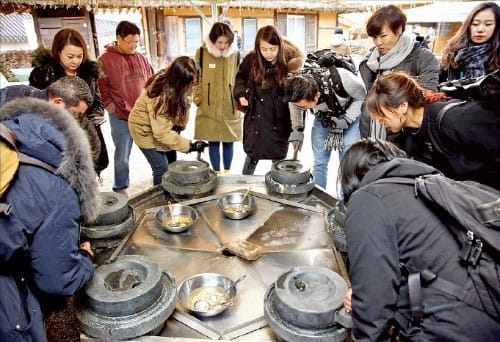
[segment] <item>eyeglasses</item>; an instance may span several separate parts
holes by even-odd
[[[138,45],[141,43],[139,42],[141,41],[137,40],[128,41],[123,38],[120,37],[122,41],[126,43],[126,44],[131,46],[132,45]]]

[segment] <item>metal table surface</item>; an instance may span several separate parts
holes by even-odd
[[[233,280],[246,273],[247,278],[238,285],[238,301],[218,316],[206,318],[198,318],[188,313],[178,304],[174,313],[168,320],[158,336],[144,336],[137,340],[153,340],[226,339],[262,341],[275,341],[276,337],[264,319],[263,299],[266,289],[283,273],[296,266],[316,266],[330,268],[346,277],[343,267],[327,230],[326,213],[335,206],[336,200],[316,186],[303,202],[298,202],[269,195],[263,176],[224,175],[217,178],[218,183],[212,195],[181,202],[196,209],[200,217],[190,229],[183,233],[168,233],[160,228],[154,218],[154,214],[159,208],[167,205],[173,199],[160,187],[154,187],[130,199],[129,204],[133,207],[136,217],[135,226],[105,262],[111,262],[119,255],[139,254],[147,256],[176,278],[177,286],[185,279],[198,273],[213,272],[222,274]],[[224,217],[216,208],[216,201],[223,194],[235,191],[246,191],[249,187],[257,202],[257,212],[244,220],[231,220]],[[224,246],[238,240],[245,240],[260,246],[262,253],[261,257],[254,261],[245,260],[229,252]]]

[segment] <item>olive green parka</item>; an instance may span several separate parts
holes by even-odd
[[[202,46],[196,51],[195,60],[201,68],[198,83],[194,88],[193,99],[193,103],[198,107],[196,113],[194,138],[198,140],[205,140],[215,142],[233,142],[240,141],[242,137],[242,128],[241,113],[237,109],[237,104],[232,95],[236,75],[239,65],[239,53],[237,52],[236,39],[229,49],[221,53],[210,40],[207,36]],[[202,53],[204,57],[200,57]]]

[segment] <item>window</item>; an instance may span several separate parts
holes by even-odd
[[[452,24],[450,23],[438,23],[437,36],[445,36],[443,37],[451,36],[452,32]]]
[[[294,15],[285,13],[278,13],[276,19],[276,26],[282,34],[292,41],[296,45],[307,52],[311,52],[317,50],[317,19],[315,15],[306,14],[302,15],[298,14]]]
[[[305,15],[287,15],[286,35],[293,43],[304,51],[305,51]]]
[[[243,19],[243,50],[246,51],[253,50],[255,41],[255,39],[257,32],[257,20],[255,19]]]
[[[200,47],[201,43],[201,18],[185,18],[186,50],[186,55],[194,55],[196,49]]]

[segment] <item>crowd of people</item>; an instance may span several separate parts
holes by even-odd
[[[374,44],[355,71],[338,65],[334,70],[318,65],[307,65],[304,53],[271,24],[258,29],[253,50],[241,56],[241,40],[227,21],[215,22],[193,57],[181,56],[156,73],[145,56],[137,52],[141,31],[136,24],[124,20],[116,27],[116,41],[95,61],[90,60],[84,39],[75,29],[61,29],[55,36],[50,50],[41,47],[34,55],[30,85],[7,87],[0,90],[0,122],[16,137],[18,150],[51,165],[53,173],[35,166],[20,164],[16,180],[12,182],[1,200],[12,204],[12,211],[0,217],[0,322],[0,340],[45,339],[43,316],[52,297],[70,296],[90,281],[93,273],[91,245],[79,242],[79,223],[93,221],[99,204],[97,182],[100,172],[110,164],[101,128],[107,114],[114,146],[114,191],[128,195],[130,166],[128,157],[135,142],[152,168],[152,185],[158,185],[169,164],[177,160],[177,153],[202,152],[208,147],[211,166],[219,174],[230,172],[234,154],[234,143],[241,140],[246,155],[241,175],[253,175],[260,159],[276,161],[286,158],[290,143],[296,151],[302,148],[308,115],[314,115],[311,132],[315,184],[326,189],[331,151],[340,154],[339,180],[347,213],[345,222],[352,289],[346,294],[345,307],[353,316],[353,340],[379,340],[396,336],[429,340],[494,340],[500,331],[500,323],[483,312],[462,303],[447,304],[456,300],[435,290],[424,292],[429,306],[446,305],[447,309],[429,313],[418,326],[408,323],[403,312],[408,308],[407,287],[399,268],[401,260],[438,270],[451,281],[460,284],[468,276],[452,256],[458,254],[439,214],[426,207],[403,186],[376,183],[380,179],[403,176],[412,178],[436,172],[457,180],[473,180],[500,190],[499,107],[497,98],[458,100],[439,92],[439,82],[481,77],[498,70],[500,37],[498,26],[500,10],[495,2],[483,2],[476,6],[444,49],[441,62],[406,29],[406,16],[400,8],[390,5],[377,9],[366,23],[366,32]],[[341,28],[336,29],[328,47],[338,55],[351,54]],[[193,138],[181,135],[190,119],[196,123]],[[192,103],[197,107],[194,119],[188,117]],[[28,202],[23,194],[32,194]]]

